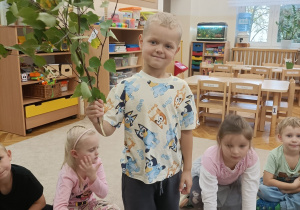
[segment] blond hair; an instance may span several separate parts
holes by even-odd
[[[286,117],[285,119],[281,120],[279,124],[277,126],[277,131],[279,135],[282,135],[283,129],[287,127],[287,126],[291,126],[292,128],[296,128],[300,127],[300,118],[296,117]]]
[[[75,172],[76,167],[75,162],[75,160],[71,154],[71,152],[72,150],[78,148],[79,143],[85,140],[88,136],[96,134],[95,133],[95,131],[91,130],[88,129],[83,126],[78,125],[73,127],[67,132],[67,139],[65,145],[65,152],[63,166],[66,162]],[[75,144],[75,148],[74,147]]]
[[[152,25],[154,23],[167,28],[171,29],[177,29],[179,34],[179,42],[180,42],[182,34],[182,28],[180,23],[176,17],[172,14],[164,12],[159,12],[155,14],[150,16],[149,17],[144,26],[143,35],[145,37],[148,32],[151,24]]]
[[[1,142],[0,145],[0,149],[2,149],[6,152],[7,152],[6,148]]]
[[[244,136],[250,143],[250,146],[253,136],[253,130],[252,128],[246,120],[242,117],[238,115],[227,115],[224,120],[221,124],[218,131],[217,136],[217,141],[219,146],[221,144],[221,140],[227,135],[234,134],[240,134]]]

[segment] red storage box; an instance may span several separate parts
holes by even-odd
[[[139,51],[141,49],[138,47],[134,47],[136,48],[126,48],[127,51]]]
[[[175,61],[174,72],[174,76],[175,76],[189,69],[188,68],[188,67],[177,61]]]

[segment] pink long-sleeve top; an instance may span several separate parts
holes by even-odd
[[[65,164],[62,168],[59,175],[54,202],[54,210],[66,210],[71,207],[75,206],[76,202],[85,202],[83,201],[89,202],[95,199],[93,194],[95,193],[99,198],[105,198],[108,192],[108,187],[104,170],[102,163],[97,171],[97,179],[91,184],[89,184],[89,179],[87,178],[83,181],[80,188],[79,178],[76,173],[69,165]],[[96,165],[102,162],[99,157],[98,159]]]
[[[259,184],[260,172],[260,164],[259,159],[257,154],[252,147],[249,151],[246,156],[236,164],[235,168],[232,170],[226,166],[223,160],[222,152],[219,146],[212,146],[206,150],[201,159],[202,164],[200,170],[200,176],[199,183],[202,190],[201,194],[204,205],[204,210],[217,210],[217,200],[218,184],[223,185],[228,185],[234,182],[241,176],[242,208],[244,210],[249,210],[256,209],[256,197],[258,189]]]

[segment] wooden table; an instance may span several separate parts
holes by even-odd
[[[273,107],[271,123],[270,132],[270,136],[275,136],[277,113],[279,102],[279,97],[280,93],[284,93],[288,92],[289,86],[289,81],[271,80],[265,80],[240,78],[220,77],[211,77],[204,75],[193,75],[195,76],[188,77],[184,79],[188,84],[189,85],[193,86],[197,85],[199,79],[200,80],[211,80],[227,82],[227,85],[229,85],[229,82],[239,82],[257,84],[262,84],[262,91],[266,91],[274,93],[273,94]]]
[[[243,71],[249,73],[250,73],[251,69],[251,67],[263,67],[270,68],[272,69],[272,73],[281,74],[283,69],[286,69],[286,67],[267,66],[247,65],[243,65],[229,64],[225,64],[232,66],[232,70],[234,74],[234,77],[237,77],[238,73],[242,73],[240,72]],[[203,69],[213,70],[213,68],[214,68],[212,64],[207,64],[209,65],[203,65],[200,70],[200,75],[203,75]],[[293,70],[300,70],[300,68],[293,68]],[[280,78],[279,76],[278,78]]]

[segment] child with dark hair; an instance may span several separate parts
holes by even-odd
[[[258,189],[260,170],[260,164],[258,156],[251,146],[253,131],[251,127],[241,116],[235,115],[228,115],[220,126],[217,136],[217,145],[208,148],[203,155],[194,161],[192,169],[193,183],[189,197],[181,200],[180,205],[182,207],[189,204],[195,207],[207,209],[219,209],[223,210],[242,209],[256,209],[256,198]]]

